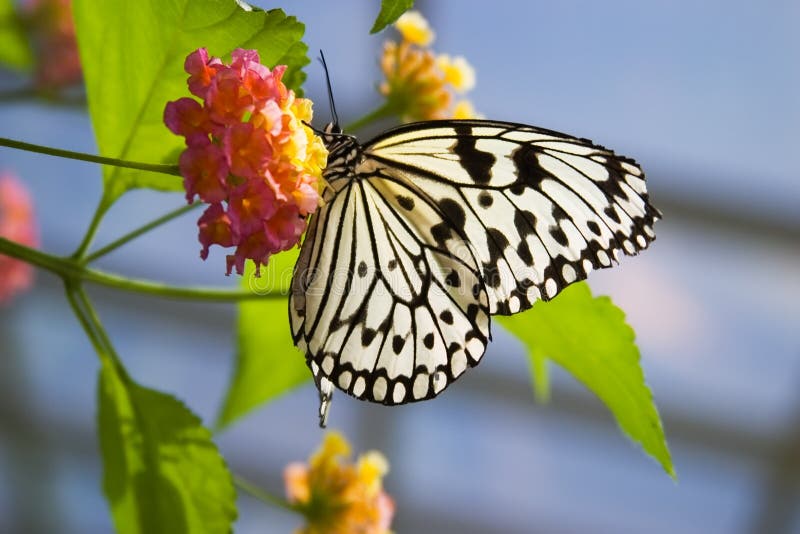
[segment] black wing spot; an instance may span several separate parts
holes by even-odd
[[[557,225],[550,228],[549,231],[554,240],[562,246],[567,247],[569,243],[569,241],[564,231],[560,226]]]
[[[427,349],[432,349],[434,345],[434,337],[433,333],[429,333],[424,336],[423,341],[424,344]]]
[[[494,288],[500,287],[501,283],[501,278],[497,264],[493,263],[484,263],[483,265],[484,279],[485,283]],[[477,295],[475,298],[478,299]],[[473,293],[474,296],[474,290]]]
[[[401,351],[405,343],[405,338],[399,335],[394,335],[392,342],[392,348],[395,354],[400,354]]]
[[[472,129],[468,126],[464,125],[460,125],[455,128],[458,138],[452,150],[459,157],[461,165],[467,172],[473,181],[479,184],[487,184],[491,179],[491,170],[497,158],[491,153],[476,149],[476,139],[472,134]]]
[[[599,225],[594,221],[587,221],[587,226],[590,231],[597,236],[601,236],[601,230]]]
[[[377,333],[375,329],[369,328],[364,328],[361,334],[361,338],[362,346],[366,347],[370,345]]]
[[[614,208],[613,206],[609,206],[604,209],[604,214],[615,223],[620,224],[621,220],[617,212]]]
[[[399,205],[406,210],[410,211],[414,209],[415,206],[414,199],[410,197],[399,195],[396,197]]]
[[[390,271],[396,269],[397,265],[397,261],[396,259],[392,259],[388,262],[387,266]]]
[[[443,198],[439,203],[439,207],[448,220],[449,224],[454,228],[462,232],[463,233],[465,229],[466,215],[462,206],[457,202],[449,198]]]
[[[460,287],[460,278],[458,274],[454,269],[445,277],[445,282],[448,286],[453,287]]]
[[[484,208],[488,208],[492,206],[493,202],[493,197],[488,191],[484,191],[479,194],[478,198],[478,202],[480,206]]]
[[[361,261],[358,266],[358,276],[362,278],[366,276],[367,272],[367,264],[363,261]]]
[[[445,310],[440,314],[440,318],[445,324],[452,325],[454,321],[454,318],[450,310]]]
[[[445,223],[439,223],[431,227],[431,234],[433,238],[440,246],[444,247],[446,242],[451,236],[451,231]]]
[[[524,210],[516,210],[514,216],[514,221],[515,227],[519,235],[523,238],[528,235],[535,232],[536,218],[532,212]]]
[[[524,238],[518,245],[516,250],[519,257],[526,265],[533,265],[533,257],[527,242]]]
[[[523,144],[513,151],[511,158],[515,165],[517,170],[517,185],[524,187],[531,187],[537,189],[541,189],[541,182],[550,175],[539,165],[537,158],[537,150],[531,146]],[[514,192],[512,187],[512,194]]]

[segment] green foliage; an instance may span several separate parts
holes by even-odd
[[[207,429],[202,426],[199,419],[174,397],[134,384],[123,371],[106,359],[100,371],[98,387],[98,423],[101,449],[104,462],[103,488],[109,501],[116,528],[120,534],[187,533],[229,533],[236,518],[235,495],[232,478]]]
[[[243,301],[239,304],[238,331],[238,343],[236,367],[217,425],[223,427],[260,405],[279,396],[310,379],[311,375],[305,364],[304,357],[294,346],[290,332],[288,318],[288,303],[286,297],[276,298],[269,297],[264,299]],[[262,268],[261,278],[253,278],[253,267],[250,263],[243,279],[242,287],[246,289],[266,290],[278,291],[287,296],[293,266],[297,259],[298,251],[294,249],[272,257],[268,265]]]
[[[181,138],[172,134],[163,124],[163,113],[166,102],[188,95],[183,64],[186,55],[200,47],[206,47],[211,55],[226,56],[237,47],[257,49],[266,65],[285,64],[289,67],[283,81],[291,88],[298,88],[304,79],[301,67],[309,62],[306,45],[300,41],[305,26],[280,10],[265,12],[231,0],[172,0],[125,2],[97,2],[93,0],[74,0],[74,12],[90,110],[100,154],[111,157],[148,162],[176,163],[176,155],[183,145]],[[107,166],[104,170],[104,202],[106,207],[127,190],[140,187],[169,191],[182,190],[180,178]]]
[[[404,12],[412,8],[415,0],[382,0],[381,5],[381,9],[372,28],[371,27],[370,33],[374,34],[380,31],[390,24],[397,20]]]
[[[30,67],[33,61],[32,53],[22,20],[18,17],[16,5],[12,0],[0,0],[0,64],[16,69],[26,69]]]
[[[510,317],[497,317],[497,321],[525,344],[532,356],[532,365],[536,365],[536,358],[547,357],[562,366],[598,396],[612,412],[623,431],[659,462],[667,473],[676,477],[660,419],[639,363],[640,355],[634,341],[634,332],[625,322],[624,312],[614,305],[608,297],[593,297],[586,283],[571,285],[551,302],[536,304],[530,311]]]

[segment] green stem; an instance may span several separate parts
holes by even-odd
[[[160,164],[155,164],[136,162],[72,151],[28,143],[0,137],[0,146],[4,146],[53,156],[96,163],[104,165],[114,166],[180,176],[180,172],[177,165]]]
[[[86,312],[78,298],[79,287],[72,282],[66,282],[65,287],[67,300],[80,324],[87,336],[96,352],[101,359],[111,358],[103,344],[101,338],[96,331],[88,317]]]
[[[354,132],[370,123],[380,119],[392,116],[397,114],[395,106],[388,102],[386,103],[348,125],[344,129],[345,132]]]
[[[72,255],[72,258],[76,260],[81,260],[84,256],[90,247],[98,229],[101,221],[111,204],[106,200],[106,196],[104,194],[100,200],[87,229],[78,247]]]
[[[89,263],[109,253],[125,244],[167,222],[180,216],[198,207],[202,204],[197,202],[176,209],[136,229],[83,258],[83,263]]]
[[[199,287],[181,287],[124,277],[85,267],[73,259],[54,256],[0,237],[0,254],[20,259],[58,275],[67,281],[85,281],[129,292],[142,293],[167,298],[221,302],[227,302],[268,298],[282,298],[286,296],[280,291],[261,294],[249,291]]]
[[[274,496],[236,473],[232,473],[234,484],[239,488],[257,499],[261,501],[284,509],[295,513],[299,513],[298,509],[284,499]]]

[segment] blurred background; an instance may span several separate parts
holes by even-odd
[[[653,202],[665,213],[654,246],[640,257],[623,259],[621,267],[591,275],[594,293],[611,295],[635,329],[647,379],[661,413],[679,479],[676,484],[621,434],[605,406],[562,370],[552,368],[553,394],[549,405],[534,403],[522,346],[498,329],[482,364],[436,401],[396,408],[375,407],[337,394],[330,423],[349,437],[357,451],[376,448],[385,452],[393,468],[384,483],[398,505],[394,531],[431,533],[629,532],[800,533],[800,184],[797,151],[800,141],[800,4],[796,0],[691,2],[583,1],[564,2],[436,0],[416,2],[437,33],[435,51],[465,56],[477,70],[478,85],[470,95],[478,111],[490,118],[529,123],[586,137],[637,159],[647,171]],[[40,272],[34,289],[0,311],[0,532],[108,532],[113,527],[100,488],[101,467],[95,433],[97,359],[67,306],[58,280]],[[213,422],[232,371],[235,307],[164,301],[90,287],[91,293],[132,376],[142,384],[178,395],[209,424]],[[374,0],[351,0],[332,3],[296,0],[282,7],[307,24],[306,40],[313,55],[323,48],[331,70],[339,114],[345,125],[378,105],[379,52],[386,35],[367,35],[379,7]],[[320,441],[314,387],[308,384],[251,415],[216,438],[231,467],[277,494],[282,492],[281,472],[287,462],[305,459]],[[0,148],[0,168],[14,172],[32,189],[45,251],[70,254],[83,234],[101,192],[97,166]],[[188,215],[102,260],[100,268],[182,284],[234,284],[223,276],[224,255],[218,251],[205,263],[198,260],[195,215]],[[87,152],[96,152],[89,121],[82,110],[32,103],[1,103],[0,136]],[[136,192],[124,196],[102,224],[98,245],[182,204],[182,195]],[[291,532],[298,518],[242,495],[236,531],[242,533]],[[308,66],[307,96],[315,99],[318,125],[328,120],[322,69],[316,62]],[[14,87],[18,77],[3,71],[2,87]]]

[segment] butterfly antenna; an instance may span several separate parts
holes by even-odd
[[[323,52],[320,49],[320,60],[323,66],[326,78],[327,89],[329,98],[329,103],[333,119],[333,123],[337,130],[339,129],[339,121],[334,102],[334,98],[332,90],[332,85],[330,79],[329,72]]]

